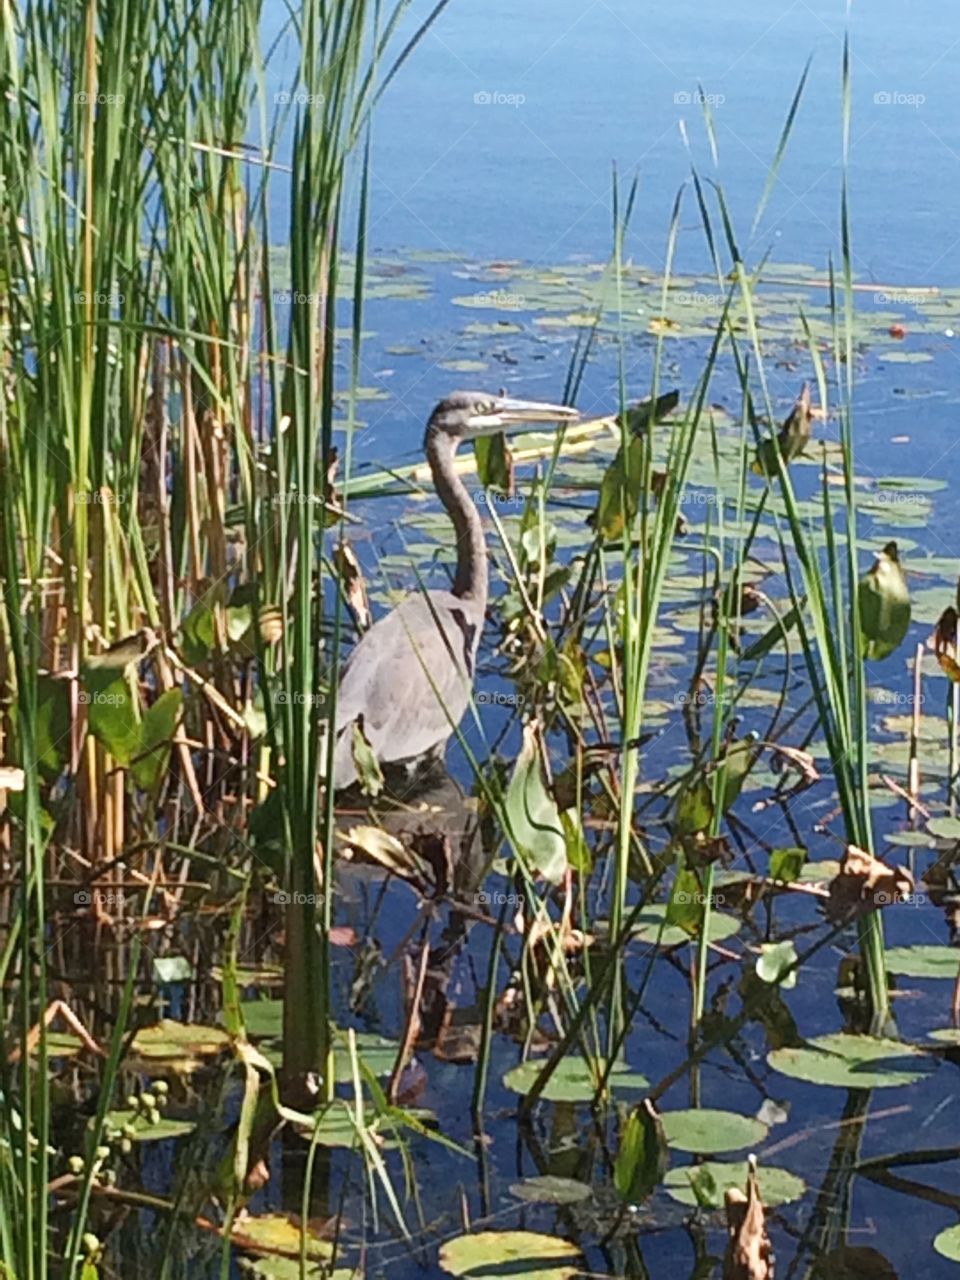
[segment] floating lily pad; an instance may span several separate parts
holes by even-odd
[[[952,1261],[960,1263],[960,1224],[942,1230],[934,1239],[933,1246],[936,1252]]]
[[[678,946],[693,940],[691,935],[682,927],[665,923],[667,908],[665,904],[653,904],[639,912],[631,936],[639,942],[667,947]],[[734,936],[738,932],[741,923],[735,916],[713,910],[710,914],[708,933],[710,942],[718,942]]]
[[[591,1102],[595,1095],[594,1071],[582,1057],[570,1056],[560,1061],[550,1078],[540,1096],[546,1100],[558,1102]],[[540,1074],[544,1064],[542,1060],[533,1059],[520,1064],[507,1072],[503,1079],[504,1086],[524,1096],[529,1092]],[[607,1081],[610,1089],[640,1091],[647,1087],[649,1082],[644,1076],[621,1067],[614,1067]],[[598,1064],[597,1070],[602,1070],[602,1064]]]
[[[558,1176],[542,1175],[527,1178],[520,1182],[512,1184],[510,1188],[511,1194],[524,1201],[538,1203],[563,1204],[579,1203],[592,1195],[592,1188],[587,1184],[577,1180]]]
[[[931,1038],[941,1042],[960,1045],[960,1028],[954,1027],[937,1028],[929,1033]]]
[[[946,945],[926,944],[919,944],[911,946],[891,948],[886,951],[886,967],[890,973],[913,978],[948,978],[955,981],[960,971],[960,950]]]
[[[816,1084],[847,1088],[880,1088],[911,1084],[936,1069],[937,1062],[919,1049],[895,1040],[842,1033],[820,1036],[802,1047],[785,1046],[770,1052],[768,1061],[774,1069],[786,1075]]]
[[[679,1150],[700,1154],[713,1154],[740,1150],[758,1145],[767,1137],[768,1127],[757,1119],[727,1110],[703,1108],[691,1108],[682,1110],[661,1112],[660,1118],[668,1145]]]
[[[301,1272],[299,1260],[282,1257],[259,1258],[239,1258],[239,1266],[244,1275],[253,1277],[253,1280],[301,1280],[302,1274],[308,1280],[362,1280],[362,1272],[348,1267],[331,1271],[322,1263],[307,1263],[305,1272]]]
[[[235,1221],[231,1237],[237,1247],[256,1253],[269,1254],[290,1254],[294,1261],[301,1250],[301,1223],[292,1216],[282,1213],[266,1213],[258,1215],[242,1215]],[[308,1259],[326,1259],[332,1255],[332,1245],[308,1224],[306,1232],[306,1251]]]
[[[190,1067],[203,1057],[214,1056],[226,1050],[230,1043],[230,1036],[221,1028],[200,1024],[181,1023],[170,1019],[164,1019],[137,1032],[131,1045],[131,1055],[145,1059],[155,1064],[164,1063],[178,1067]]]
[[[560,1238],[527,1231],[491,1232],[464,1235],[447,1242],[440,1250],[440,1267],[449,1274],[474,1280],[504,1280],[509,1277],[525,1280],[574,1280],[581,1272],[582,1255],[576,1246]]]
[[[743,1191],[747,1175],[746,1163],[736,1162],[709,1161],[696,1166],[676,1167],[668,1171],[663,1184],[670,1196],[682,1204],[694,1206],[698,1205],[718,1209],[723,1207],[725,1192],[733,1187]],[[782,1168],[761,1166],[757,1172],[761,1199],[769,1208],[797,1201],[805,1194],[806,1186],[802,1179]]]
[[[927,829],[929,833],[939,839],[952,840],[960,840],[960,819],[952,817],[932,818],[927,824]]]
[[[164,1116],[155,1124],[150,1123],[145,1116],[131,1109],[117,1109],[107,1113],[105,1120],[108,1129],[118,1131],[130,1126],[129,1136],[131,1141],[140,1142],[172,1139],[184,1136],[192,1132],[196,1126],[192,1121],[172,1119]]]

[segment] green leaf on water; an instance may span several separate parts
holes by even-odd
[[[896,1040],[844,1033],[835,1033],[815,1038],[802,1047],[784,1046],[776,1049],[768,1055],[769,1065],[783,1074],[815,1084],[864,1089],[894,1087],[913,1083],[938,1068],[937,1059],[913,1046]]]
[[[793,941],[788,940],[777,943],[761,944],[761,949],[755,967],[757,975],[765,982],[771,985],[778,985],[787,990],[795,988],[797,980],[797,970],[790,968],[797,962],[797,954]]]
[[[628,1204],[639,1204],[648,1197],[661,1182],[669,1163],[669,1153],[660,1118],[653,1104],[645,1098],[640,1104],[632,1109],[624,1125],[614,1167],[614,1183],[621,1198]]]
[[[731,1111],[706,1108],[691,1108],[661,1113],[661,1120],[666,1141],[671,1148],[697,1154],[714,1154],[740,1150],[758,1145],[767,1137],[768,1127],[759,1120]]]
[[[510,1192],[516,1197],[529,1203],[569,1204],[581,1202],[592,1196],[592,1188],[586,1183],[566,1177],[550,1175],[540,1175],[526,1178],[511,1185]]]
[[[559,1062],[539,1096],[547,1101],[578,1103],[591,1102],[596,1094],[595,1078],[602,1073],[604,1063],[589,1064],[584,1058],[570,1055]],[[521,1095],[529,1093],[543,1069],[544,1060],[532,1059],[520,1064],[506,1072],[503,1078],[504,1086]],[[617,1064],[608,1076],[608,1088],[613,1091],[622,1090],[640,1091],[648,1087],[649,1081],[641,1074],[629,1071],[625,1066]]]
[[[743,1189],[747,1175],[747,1162],[709,1161],[694,1167],[688,1166],[671,1169],[666,1175],[664,1186],[670,1196],[682,1204],[713,1209],[723,1208],[725,1192],[732,1188]],[[805,1194],[806,1186],[802,1179],[782,1168],[762,1166],[758,1169],[758,1179],[761,1198],[766,1206],[774,1207],[798,1200]]]
[[[947,840],[960,840],[960,819],[952,817],[932,818],[927,824],[927,831],[936,838]]]
[[[169,1140],[185,1136],[193,1131],[197,1125],[192,1121],[171,1119],[163,1115],[157,1123],[152,1123],[143,1115],[131,1109],[116,1109],[107,1113],[105,1120],[108,1131],[118,1132],[129,1126],[131,1130],[129,1134],[131,1141],[139,1142]]]
[[[918,944],[910,946],[890,948],[885,952],[886,966],[890,973],[911,978],[945,978],[955,981],[960,973],[960,949],[945,945],[927,944]]]
[[[449,1274],[469,1280],[501,1280],[505,1277],[514,1277],[518,1280],[573,1280],[582,1274],[582,1255],[575,1245],[560,1238],[527,1231],[489,1231],[461,1235],[441,1246],[439,1257],[440,1267]]]
[[[952,1261],[960,1263],[960,1224],[946,1228],[934,1238],[933,1245],[936,1252]]]
[[[638,942],[666,947],[673,947],[691,942],[691,936],[683,927],[667,922],[667,907],[663,904],[651,904],[638,913],[631,936]],[[736,935],[742,923],[737,917],[714,910],[710,914],[708,937],[711,942],[719,942]]]

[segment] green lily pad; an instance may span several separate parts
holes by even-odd
[[[670,1196],[684,1205],[723,1208],[725,1192],[733,1187],[743,1191],[747,1175],[746,1162],[709,1161],[702,1164],[671,1169],[665,1177],[664,1186]],[[765,1205],[772,1208],[801,1199],[807,1187],[802,1179],[782,1168],[762,1166],[758,1170],[758,1180],[761,1197]]]
[[[301,1248],[301,1224],[294,1216],[281,1213],[267,1213],[258,1215],[241,1215],[235,1220],[231,1238],[238,1248],[256,1253],[269,1254],[289,1254],[295,1261]],[[308,1225],[306,1232],[306,1256],[311,1259],[325,1259],[331,1257],[332,1245]]]
[[[505,1280],[509,1277],[525,1280],[574,1280],[581,1272],[582,1255],[576,1246],[560,1238],[527,1231],[488,1232],[466,1234],[449,1241],[441,1247],[439,1258],[441,1268],[449,1274],[474,1280]]]
[[[532,1176],[510,1186],[510,1193],[524,1201],[536,1203],[565,1204],[577,1203],[587,1199],[593,1194],[590,1185],[577,1180],[553,1175]]]
[[[758,1145],[767,1137],[768,1127],[757,1119],[726,1110],[705,1108],[693,1108],[663,1112],[660,1117],[668,1145],[679,1150],[700,1154],[713,1154],[740,1150]]]
[[[192,1132],[196,1126],[192,1121],[170,1119],[164,1115],[156,1124],[151,1124],[146,1117],[132,1109],[118,1109],[106,1113],[106,1125],[109,1130],[122,1130],[126,1126],[131,1126],[130,1139],[135,1142],[166,1140],[182,1137]]]
[[[571,1056],[562,1060],[555,1069],[540,1096],[548,1101],[577,1103],[592,1101],[596,1093],[593,1070],[583,1058]],[[543,1061],[534,1059],[522,1063],[508,1071],[503,1078],[504,1086],[524,1096],[530,1091],[543,1067]],[[615,1067],[609,1077],[608,1082],[610,1089],[641,1091],[650,1084],[644,1076],[621,1067]],[[602,1069],[602,1064],[598,1064],[597,1070]]]
[[[960,1224],[942,1230],[934,1239],[933,1246],[937,1253],[952,1261],[960,1263]]]
[[[243,1258],[238,1259],[240,1271],[256,1280],[300,1280],[303,1274],[307,1280],[362,1280],[362,1272],[349,1267],[336,1269],[331,1271],[322,1263],[307,1263],[305,1272],[301,1273],[299,1260],[282,1257],[259,1258],[261,1259]]]
[[[868,1089],[911,1084],[936,1069],[937,1062],[913,1046],[895,1040],[843,1033],[836,1033],[815,1038],[802,1047],[787,1046],[776,1049],[769,1054],[768,1061],[774,1069],[786,1075],[816,1084],[847,1088],[861,1088]]]
[[[690,934],[680,926],[666,923],[666,904],[654,904],[643,909],[637,916],[632,936],[636,941],[663,947],[672,947],[693,941]],[[741,922],[734,916],[714,910],[710,914],[708,933],[710,942],[719,942],[734,936],[739,930]]]
[[[927,824],[927,829],[929,833],[939,839],[960,840],[960,819],[952,817],[932,818]]]
[[[926,944],[919,944],[911,946],[891,948],[886,951],[886,966],[890,973],[912,978],[948,978],[955,981],[960,971],[960,950],[946,945]]]
[[[130,1055],[146,1059],[155,1064],[163,1063],[176,1066],[193,1066],[203,1057],[214,1056],[226,1050],[230,1043],[230,1036],[221,1028],[200,1024],[181,1023],[171,1019],[164,1019],[157,1023],[139,1030],[134,1037]]]

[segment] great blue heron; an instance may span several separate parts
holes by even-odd
[[[500,432],[525,424],[572,422],[580,416],[574,408],[472,392],[456,392],[436,406],[427,425],[424,446],[437,494],[453,521],[457,538],[457,566],[452,589],[413,593],[367,631],[357,645],[341,675],[337,700],[334,787],[343,789],[358,778],[353,751],[353,725],[362,715],[363,732],[382,764],[413,761],[442,749],[468,706],[478,645],[484,622],[488,591],[488,559],[482,523],[475,503],[454,467],[455,452],[462,441]]]

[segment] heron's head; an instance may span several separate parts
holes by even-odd
[[[571,423],[579,418],[579,412],[571,407],[494,395],[482,392],[461,391],[454,393],[439,403],[431,415],[428,431],[440,431],[456,440],[469,439],[517,429],[523,426],[541,423]]]

